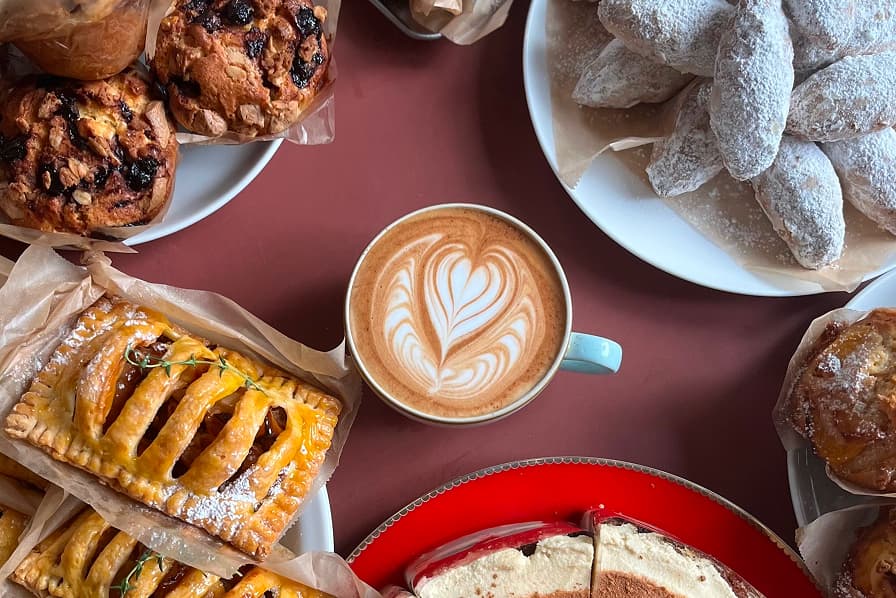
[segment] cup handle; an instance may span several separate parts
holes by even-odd
[[[614,341],[594,335],[572,332],[566,353],[560,365],[562,370],[593,374],[609,374],[616,373],[621,365],[622,357],[622,347]]]

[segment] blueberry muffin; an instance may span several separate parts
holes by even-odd
[[[148,223],[159,213],[171,195],[178,152],[175,126],[149,82],[137,71],[129,69],[104,81],[82,82],[47,75],[27,77],[3,91],[0,97],[0,208],[12,223],[45,231],[56,231],[90,235],[108,227],[118,227]]]
[[[323,7],[313,5],[307,0],[178,0],[175,10],[162,21],[151,66],[158,80],[167,89],[169,105],[177,121],[188,130],[210,136],[219,136],[228,132],[250,137],[278,133],[296,122],[323,85],[329,60],[328,46],[322,28],[327,13]]]

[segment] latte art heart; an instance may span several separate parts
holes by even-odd
[[[422,391],[445,398],[463,400],[477,397],[511,374],[523,364],[523,357],[541,340],[537,314],[540,308],[538,292],[525,264],[513,250],[497,244],[488,245],[475,252],[462,242],[446,242],[440,235],[429,235],[399,252],[386,270],[393,273],[386,286],[385,324],[383,330],[387,346],[396,362]]]

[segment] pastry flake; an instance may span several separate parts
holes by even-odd
[[[58,459],[92,473],[107,485],[169,515],[202,528],[255,558],[264,558],[289,525],[309,491],[329,448],[341,408],[339,400],[281,371],[188,333],[155,311],[120,300],[103,298],[85,311],[6,419],[6,432],[14,437],[24,439]]]
[[[18,545],[18,541],[28,522],[28,516],[0,504],[0,566],[7,561]]]
[[[160,597],[173,598],[263,598],[269,596],[285,598],[326,598],[326,594],[257,567],[252,567],[228,580],[192,568],[148,550],[133,538],[113,528],[94,511],[88,508],[72,521],[55,532],[35,548],[13,572],[11,579],[41,597],[84,598],[115,595],[144,598]]]

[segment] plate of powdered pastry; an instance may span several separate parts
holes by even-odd
[[[609,236],[641,259],[678,277],[716,289],[752,295],[787,296],[852,289],[896,265],[896,49],[896,3],[889,0],[860,2],[805,0],[669,0],[604,0],[596,2],[534,0],[531,5],[524,44],[524,75],[531,118],[544,153],[575,203]]]

